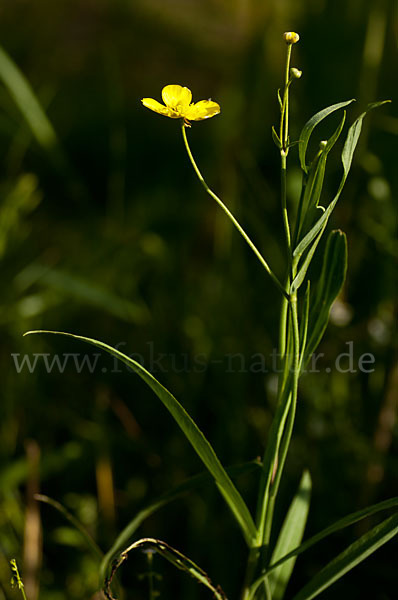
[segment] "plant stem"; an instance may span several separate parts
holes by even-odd
[[[230,211],[221,200],[209,187],[203,177],[196,163],[191,151],[186,134],[186,129],[183,119],[181,122],[183,139],[187,152],[189,158],[198,178],[205,190],[218,204],[239,232],[257,257],[276,286],[285,298],[289,298],[288,294],[279,280],[273,272],[267,262],[252,241],[248,235]]]
[[[289,149],[289,79],[292,45],[289,43],[286,56],[284,85],[279,132],[281,164],[281,208],[285,237],[287,260],[287,273],[281,307],[279,333],[279,353],[281,357],[282,370],[279,376],[277,410],[271,428],[264,459],[264,468],[262,481],[260,486],[257,516],[257,544],[260,552],[249,554],[248,572],[255,573],[259,563],[252,565],[255,556],[259,562],[261,556],[265,564],[270,559],[269,546],[276,498],[290,443],[295,418],[300,361],[300,344],[297,308],[297,293],[291,294],[291,284],[295,275],[293,262],[291,233],[287,207],[287,157]],[[242,598],[251,598],[255,591],[251,589],[253,579],[247,587],[247,594]],[[269,580],[265,578],[265,597],[271,597]]]

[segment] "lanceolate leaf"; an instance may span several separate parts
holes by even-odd
[[[351,166],[354,151],[358,142],[362,127],[363,120],[367,113],[376,108],[390,102],[390,100],[385,101],[381,101],[369,104],[365,112],[364,112],[358,117],[349,130],[342,154],[342,159],[345,176],[347,176]]]
[[[347,266],[347,243],[345,234],[339,230],[334,230],[329,235],[325,250],[321,273],[316,291],[316,296],[312,305],[309,319],[307,343],[304,353],[303,366],[316,349],[322,337],[328,322],[330,309],[333,303],[341,289],[345,279]]]
[[[341,133],[344,126],[346,115],[346,111],[344,111],[343,117],[339,125],[319,153],[309,168],[309,173],[305,177],[309,178],[306,183],[304,193],[302,199],[302,205],[299,212],[300,218],[298,225],[298,229],[297,240],[308,231],[319,214],[317,210],[322,191],[327,159],[329,153],[337,141]]]
[[[29,331],[25,335],[37,333],[47,333],[66,336],[91,344],[105,351],[130,367],[155,393],[173,417],[214,479],[218,488],[231,509],[240,527],[249,546],[254,542],[256,535],[256,530],[253,520],[247,507],[241,496],[223,467],[209,442],[193,420],[183,407],[170,392],[159,383],[143,366],[126,355],[106,344],[100,341],[86,337],[63,332],[47,331]]]
[[[50,158],[57,167],[64,169],[67,164],[67,161],[54,129],[45,112],[39,102],[30,84],[24,75],[15,63],[0,45],[0,79],[4,84],[19,110],[39,145],[47,151]]]
[[[297,556],[327,537],[355,523],[381,511],[398,507],[398,497],[394,497],[394,498],[375,504],[350,514],[334,523],[306,541],[294,550],[290,552],[282,558],[268,567],[267,571],[268,573],[293,556]]]
[[[298,545],[301,541],[303,536],[308,514],[311,494],[311,478],[309,472],[305,471],[302,477],[297,494],[294,498],[287,514],[277,541],[275,549],[272,556],[271,562],[274,563]],[[294,567],[296,558],[291,558],[270,573],[269,580],[273,600],[282,600],[288,583]]]
[[[301,133],[300,137],[299,156],[302,170],[306,173],[308,168],[306,164],[306,153],[310,137],[315,127],[324,119],[329,115],[338,110],[350,104],[356,100],[352,99],[351,100],[335,104],[324,109],[314,115],[305,125]]]
[[[342,153],[342,160],[344,173],[339,186],[337,193],[322,215],[312,228],[298,244],[293,253],[294,258],[298,260],[318,234],[321,229],[326,227],[329,218],[340,196],[345,184],[351,165],[354,152],[358,141],[362,126],[363,119],[370,110],[389,102],[390,101],[382,101],[376,103],[370,104],[365,112],[360,115],[349,129],[344,147]]]
[[[307,254],[304,261],[299,270],[291,285],[291,293],[296,292],[303,282],[317,247],[320,241],[326,226],[326,222],[323,228],[322,228],[313,244]]]
[[[348,515],[323,530],[302,544],[268,567],[266,573],[256,580],[251,587],[250,596],[250,600],[254,599],[257,591],[263,583],[265,578],[269,578],[272,571],[293,557],[301,554],[313,546],[327,537],[355,523],[381,511],[398,507],[398,497],[396,497],[370,506]]]
[[[334,559],[311,580],[292,600],[311,600],[331,585],[364,560],[384,544],[394,537],[398,532],[398,514],[395,514],[378,525],[362,536]]]

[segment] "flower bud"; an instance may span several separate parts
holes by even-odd
[[[321,150],[325,149],[327,145],[328,142],[326,140],[322,140],[324,141],[321,141],[319,145],[320,149]]]
[[[292,79],[297,79],[301,78],[302,75],[302,71],[296,68],[292,67],[290,70],[290,75]]]
[[[295,32],[285,32],[283,35],[283,37],[285,41],[288,45],[294,44],[298,42],[300,38],[299,34],[298,34]]]

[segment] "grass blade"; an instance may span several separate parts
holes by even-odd
[[[32,89],[31,85],[18,67],[0,45],[0,77],[32,132],[39,145],[46,150],[58,164],[64,165],[65,161],[57,136],[53,127]]]
[[[395,514],[378,525],[362,536],[334,559],[311,580],[298,594],[294,596],[293,600],[311,600],[339,579],[391,539],[398,533],[398,514]]]
[[[213,476],[217,486],[230,508],[243,533],[246,541],[250,547],[256,541],[256,529],[252,518],[247,506],[225,470],[209,442],[193,420],[183,407],[169,391],[165,388],[140,364],[121,352],[101,341],[69,333],[43,330],[27,332],[23,335],[46,333],[70,337],[88,343],[105,351],[130,367],[155,393],[173,417],[208,470]]]
[[[398,497],[394,497],[394,498],[375,504],[348,515],[344,517],[315,535],[295,549],[276,562],[270,565],[267,570],[268,573],[293,556],[297,556],[316,544],[330,535],[347,527],[378,512],[389,509],[398,507]]]
[[[103,558],[103,553],[90,534],[81,522],[72,514],[59,502],[45,495],[39,494],[35,494],[34,499],[41,502],[45,503],[51,506],[61,513],[71,524],[75,529],[79,531],[94,554],[99,558]]]
[[[300,482],[299,489],[292,502],[279,535],[272,557],[271,561],[275,562],[297,546],[301,542],[304,532],[309,510],[311,491],[311,478],[309,472],[305,471]],[[282,600],[287,585],[291,576],[295,563],[296,557],[293,557],[271,572],[269,576],[270,587],[273,600]]]
[[[163,541],[151,538],[144,538],[135,542],[122,552],[118,558],[114,562],[110,576],[105,583],[103,591],[108,600],[115,600],[112,595],[110,588],[114,575],[122,563],[127,559],[130,552],[137,549],[144,551],[150,551],[155,552],[160,555],[180,570],[182,570],[204,586],[211,590],[216,600],[226,600],[226,597],[220,586],[214,586],[206,572],[197,565],[190,559],[165,542]]]

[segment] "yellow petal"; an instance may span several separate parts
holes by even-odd
[[[163,88],[162,93],[162,98],[165,104],[169,107],[173,109],[180,109],[180,112],[183,112],[188,107],[191,102],[192,98],[192,93],[187,87],[183,87],[179,85],[168,85]]]
[[[214,116],[220,113],[220,106],[215,102],[208,100],[203,100],[190,106],[186,111],[184,115],[188,120],[201,120],[209,118]]]
[[[161,104],[157,101],[151,98],[144,98],[140,101],[142,101],[143,105],[153,111],[166,116],[173,118],[178,118],[169,108]]]

